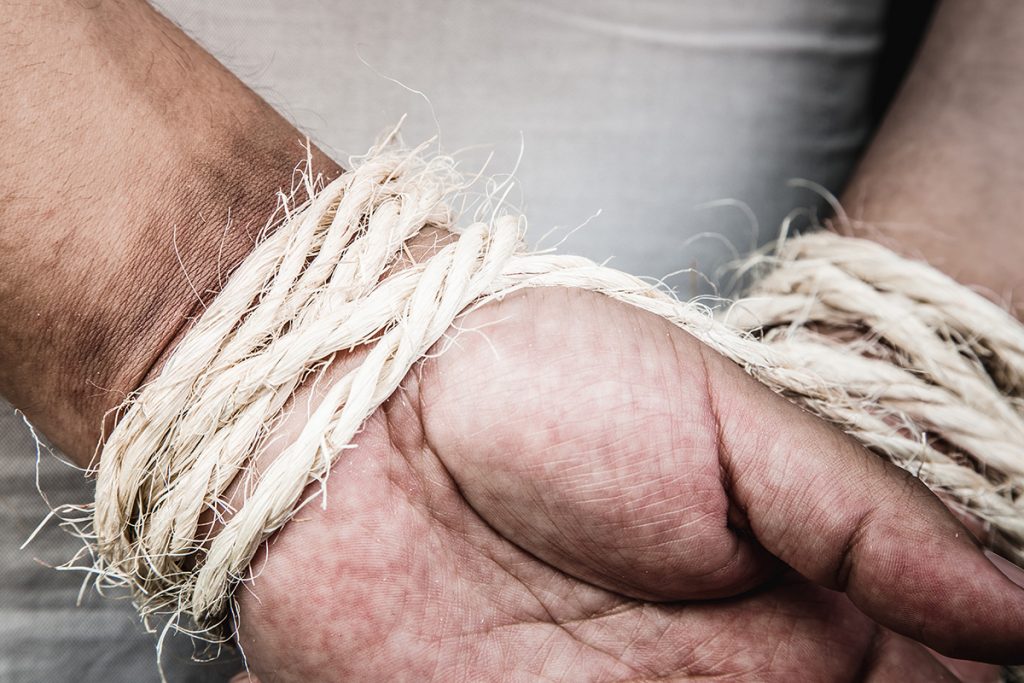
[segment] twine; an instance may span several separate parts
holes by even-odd
[[[463,312],[527,287],[576,287],[597,292],[665,318],[739,365],[765,385],[846,431],[876,453],[909,470],[989,526],[991,545],[1024,565],[1024,327],[1002,309],[924,264],[907,260],[874,243],[823,233],[789,239],[774,256],[758,258],[759,278],[750,294],[716,315],[702,303],[681,301],[652,283],[575,256],[528,252],[522,244],[524,218],[506,214],[456,230],[453,206],[467,189],[450,158],[377,148],[321,190],[306,182],[311,199],[297,211],[287,210],[283,223],[263,238],[172,353],[162,371],[123,406],[123,416],[105,444],[98,468],[92,526],[98,581],[129,586],[147,626],[155,615],[189,618],[200,637],[217,638],[230,631],[233,594],[260,546],[311,500],[303,491],[324,478],[364,423]],[[337,355],[363,345],[370,349],[359,365],[331,387],[297,439],[263,471],[247,499],[212,539],[201,521],[206,513],[225,518],[227,490],[264,443],[292,393]],[[429,225],[455,231],[458,237],[422,263],[396,269],[405,243]]]

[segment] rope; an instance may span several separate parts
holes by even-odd
[[[129,585],[142,616],[190,616],[201,636],[214,637],[229,629],[233,592],[261,544],[311,500],[302,494],[312,482],[322,482],[362,425],[463,312],[527,287],[576,287],[591,290],[665,318],[740,365],[765,385],[846,431],[870,449],[905,468],[989,525],[993,546],[1024,564],[1024,327],[1002,309],[924,264],[906,260],[874,243],[824,233],[792,238],[772,257],[760,257],[755,289],[717,315],[701,303],[680,301],[651,283],[576,256],[526,252],[522,242],[523,218],[505,215],[457,230],[452,209],[465,188],[450,159],[379,148],[315,194],[258,244],[173,352],[161,373],[128,401],[99,461],[92,521],[99,582]],[[211,540],[203,513],[224,517],[228,489],[265,441],[294,390],[338,354],[365,345],[370,350],[360,364],[330,388],[297,439],[263,473],[245,501]],[[397,269],[405,243],[429,225],[456,231],[459,236],[426,261]]]

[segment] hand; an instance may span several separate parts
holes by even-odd
[[[251,565],[257,578],[238,590],[240,639],[253,671],[263,681],[570,679],[609,680],[730,676],[761,680],[940,680],[951,675],[918,641],[952,656],[1006,661],[1024,654],[1024,594],[986,559],[967,532],[922,484],[766,389],[667,322],[592,293],[534,289],[465,316],[451,348],[421,365],[367,424],[353,448],[340,456],[327,482],[327,507],[310,503]],[[305,409],[293,411],[283,433],[300,428]]]

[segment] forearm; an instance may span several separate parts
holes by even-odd
[[[1019,193],[1024,180],[1024,4],[1010,0],[943,0],[914,67],[844,195],[844,204],[855,222],[845,230],[878,239],[902,252],[924,258],[965,284],[982,286],[994,298],[1013,301],[1019,315],[1024,286],[1018,263],[1024,251],[1024,232],[1020,219]]]
[[[88,9],[74,2],[38,6],[4,2],[0,16],[0,344],[0,391],[80,464],[90,461],[106,414],[122,402],[169,347],[186,322],[252,247],[253,239],[274,211],[276,189],[291,187],[294,170],[305,154],[301,135],[184,34],[140,0],[105,0]],[[331,176],[338,168],[314,149],[313,169]]]

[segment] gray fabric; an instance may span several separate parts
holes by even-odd
[[[84,593],[82,605],[76,607],[77,593],[85,576],[48,569],[66,563],[82,544],[51,524],[24,550],[18,549],[46,516],[47,509],[36,488],[34,479],[36,447],[29,428],[7,403],[0,401],[0,682],[41,681],[74,681],[87,682],[132,681],[156,681],[155,637],[146,634],[128,601],[105,599],[92,592]],[[88,501],[92,496],[91,486],[78,471],[43,449],[39,470],[40,487],[52,504]],[[172,638],[163,660],[174,681],[220,681],[241,667],[228,661],[221,667],[190,664],[191,645],[184,638]]]
[[[555,226],[573,229],[601,209],[601,215],[565,241],[563,248],[640,274],[659,276],[696,263],[707,273],[730,252],[716,239],[682,248],[696,234],[711,230],[742,249],[751,247],[750,222],[738,210],[698,210],[701,203],[730,197],[751,205],[765,236],[774,235],[782,218],[794,205],[814,203],[814,196],[785,188],[786,179],[801,176],[838,190],[864,140],[867,91],[881,40],[884,0],[632,0],[431,0],[386,0],[344,3],[321,0],[282,13],[282,2],[164,0],[165,9],[240,76],[338,158],[363,151],[376,136],[407,113],[406,139],[417,143],[440,129],[445,150],[485,145],[467,157],[467,169],[494,150],[493,172],[511,171],[523,140],[524,156],[517,173],[523,191],[511,197],[527,212],[536,238]],[[434,110],[420,97],[383,76],[425,93]]]
[[[494,150],[490,172],[511,171],[523,140],[525,152],[516,174],[522,190],[510,198],[529,214],[534,237],[562,225],[549,244],[602,209],[601,215],[565,240],[562,250],[582,253],[636,273],[658,276],[695,264],[710,272],[730,254],[722,242],[706,239],[684,247],[698,233],[713,231],[742,250],[753,240],[749,220],[737,209],[699,209],[701,203],[728,197],[748,203],[759,221],[761,240],[773,235],[781,218],[795,206],[813,204],[814,197],[785,189],[785,179],[798,175],[838,190],[864,141],[868,88],[880,43],[884,0],[632,0],[491,0],[379,0],[372,2],[257,0],[164,0],[160,7],[336,158],[364,151],[377,134],[408,112],[405,139],[416,142],[436,132],[435,112],[446,151],[486,144],[463,155],[469,169]],[[33,485],[34,447],[22,422],[6,404],[0,404],[0,681],[155,681],[154,639],[143,633],[128,603],[87,596],[81,607],[74,607],[81,576],[47,570],[32,558],[58,565],[75,552],[76,542],[52,527],[24,551],[17,549],[47,511]],[[92,493],[79,474],[45,455],[41,482],[52,501],[88,500]],[[188,644],[178,640],[164,660],[172,681],[222,681],[232,664],[217,669],[187,664]],[[382,75],[428,94],[434,113],[422,98]],[[691,280],[682,275],[672,281],[685,287]]]

